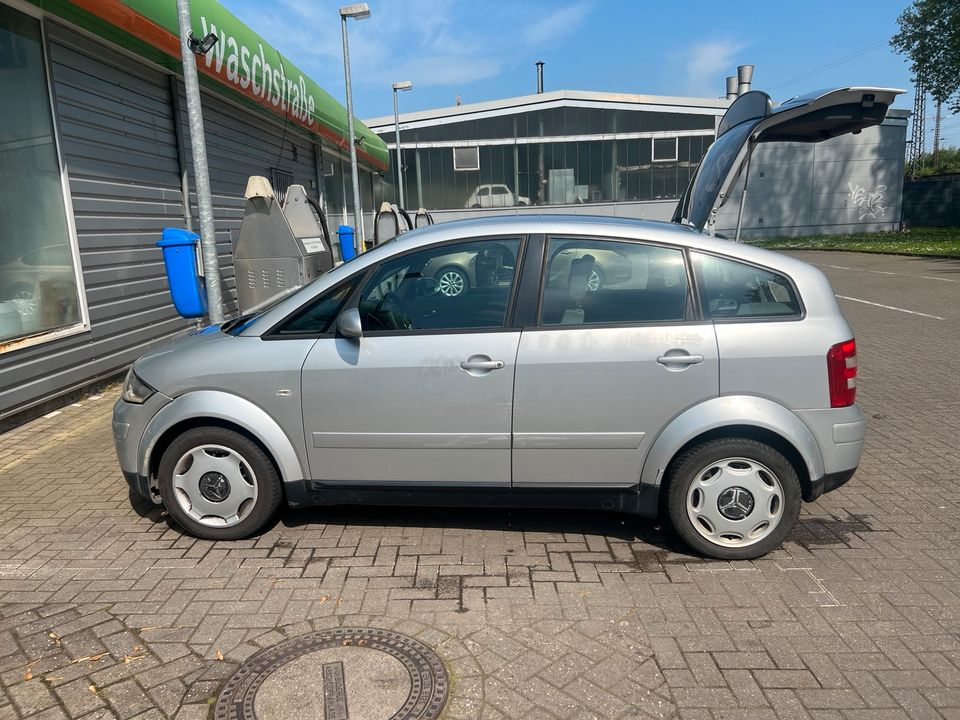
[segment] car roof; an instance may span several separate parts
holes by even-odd
[[[748,245],[706,235],[689,226],[670,222],[606,216],[525,213],[516,215],[502,215],[445,222],[408,232],[391,241],[389,254],[448,240],[479,238],[494,236],[539,234],[554,235],[593,236],[600,238],[642,240],[698,249],[740,258],[749,262],[783,269],[807,264],[784,255]]]

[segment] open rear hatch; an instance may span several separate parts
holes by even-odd
[[[776,107],[772,103],[770,96],[761,91],[751,91],[737,98],[726,111],[718,126],[717,138],[706,153],[678,205],[672,218],[675,223],[691,224],[701,231],[706,227],[711,234],[715,217],[758,143],[779,141],[800,142],[818,142],[841,135],[860,132],[864,128],[881,124],[895,96],[905,91],[890,88],[850,87],[817,91],[793,98]]]

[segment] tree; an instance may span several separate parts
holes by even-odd
[[[917,176],[922,177],[940,175],[945,175],[960,174],[960,148],[952,147],[941,147],[939,151],[938,164],[935,169],[934,164],[933,153],[925,153],[921,156],[918,164],[920,168]],[[909,174],[909,168],[906,168],[907,173]]]
[[[914,82],[920,80],[935,101],[943,103],[954,113],[960,112],[960,0],[913,0],[913,5],[905,10],[898,18],[900,30],[890,41],[897,53],[905,55],[910,61]]]

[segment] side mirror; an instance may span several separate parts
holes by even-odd
[[[362,337],[362,326],[360,314],[358,308],[351,308],[344,311],[338,316],[337,323],[337,330],[340,335],[347,338],[354,338],[358,339]]]

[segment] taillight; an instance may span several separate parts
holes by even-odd
[[[837,344],[831,347],[827,355],[827,365],[831,407],[835,408],[852,406],[856,398],[858,368],[855,339],[851,339]]]

